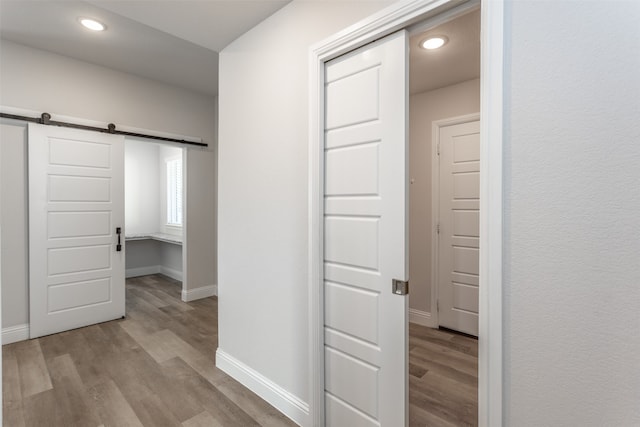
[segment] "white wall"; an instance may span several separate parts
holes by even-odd
[[[640,426],[640,192],[640,2],[563,2],[509,1],[506,10],[505,138],[504,373],[506,424],[512,426]]]
[[[432,235],[431,231],[432,217],[432,127],[433,121],[480,112],[480,93],[479,78],[469,81],[410,96],[410,175],[412,182],[410,186],[410,206],[409,275],[411,286],[409,306],[418,321],[428,321],[431,310],[432,268]]]
[[[186,151],[187,160],[186,181],[188,190],[185,196],[185,204],[184,208],[186,217],[183,228],[184,243],[182,248],[185,253],[186,264],[183,269],[183,274],[189,276],[185,280],[187,290],[203,287],[213,286],[217,285],[217,248],[218,244],[217,229],[217,166],[217,141],[211,145],[210,151],[195,150],[191,149]],[[209,117],[208,111],[204,112],[209,118],[209,122],[215,126],[217,116],[217,104],[216,102],[213,115]]]
[[[143,240],[131,240],[126,242],[126,277],[134,277],[149,274],[154,274],[160,272],[160,267],[162,262],[161,255],[161,246],[169,243],[166,243],[150,239]]]
[[[308,50],[311,45],[381,8],[386,3],[350,2],[292,2],[228,46],[220,54],[219,269],[219,350],[258,373],[277,387],[305,402],[309,397],[308,382],[307,218],[308,188]],[[260,393],[253,383],[248,385]]]
[[[125,235],[156,233],[160,231],[161,218],[160,211],[161,207],[160,182],[161,175],[160,170],[159,155],[160,149],[159,145],[154,143],[126,140],[125,145]]]
[[[216,284],[216,193],[216,133],[217,99],[210,97],[40,50],[1,40],[0,57],[0,105],[40,111],[160,131],[202,137],[210,146],[208,150],[192,149],[187,150],[189,169],[188,173],[187,220],[191,225],[186,237],[189,262],[185,273],[189,275],[190,288]],[[2,328],[13,326],[27,318],[28,303],[20,295],[26,294],[27,280],[25,275],[11,284],[18,292],[8,291],[7,282],[2,281],[2,302],[5,307],[11,307],[21,314],[17,316],[3,310]],[[26,186],[26,158],[15,154],[3,160],[15,167],[11,182],[2,181],[3,191],[10,186]],[[5,230],[21,224],[3,224],[3,245],[15,247],[26,244],[26,235],[7,236]],[[16,206],[15,217],[26,217],[26,204]],[[26,263],[26,256],[19,262]],[[25,209],[21,214],[18,209]]]
[[[170,243],[160,242],[160,260],[161,272],[175,279],[180,280],[182,276],[183,267],[182,246]]]
[[[151,274],[161,273],[180,281],[183,281],[183,251],[181,245],[149,239],[143,240],[129,240],[126,244],[126,277],[136,277]]]
[[[0,124],[0,198],[2,202],[0,206],[0,225],[2,230],[1,249],[1,257],[2,273],[1,277],[2,289],[2,327],[28,324],[29,320],[28,305],[29,295],[27,286],[28,268],[27,260],[28,254],[27,206],[28,200],[27,194],[26,165],[27,157],[26,128],[20,124],[11,125],[6,122]]]

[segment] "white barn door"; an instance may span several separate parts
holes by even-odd
[[[327,63],[325,70],[325,94],[324,275],[325,363],[325,418],[327,426],[340,427],[380,426],[397,427],[407,425],[407,296],[392,293],[392,279],[407,280],[407,36],[404,30]]]
[[[439,198],[439,222],[440,226],[438,264],[439,323],[442,326],[469,334],[478,336],[479,266],[479,201],[480,185],[479,181],[480,163],[480,121],[475,121],[442,127],[439,133],[439,181],[440,185]]]
[[[29,205],[30,337],[33,338],[118,318],[125,315],[124,252],[124,138],[120,136],[33,124],[29,124]],[[118,236],[115,230],[120,227],[122,248],[117,247]]]

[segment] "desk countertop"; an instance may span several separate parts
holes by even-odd
[[[182,236],[180,236],[158,232],[158,233],[137,234],[125,236],[125,241],[146,240],[155,240],[175,244],[182,245]]]

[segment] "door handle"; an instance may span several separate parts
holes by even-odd
[[[120,251],[122,250],[121,239],[121,227],[117,227],[116,229],[116,233],[118,237],[116,248],[116,251]]]
[[[409,291],[409,281],[403,281],[396,279],[392,279],[392,293],[398,295],[408,295]]]

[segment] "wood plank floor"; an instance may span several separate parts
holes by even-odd
[[[217,299],[213,297],[187,303],[180,301],[180,284],[160,274],[127,280],[127,318],[36,339],[3,346],[3,425],[8,427],[33,426],[89,427],[94,426],[174,426],[199,427],[296,426],[293,422],[247,389],[215,367],[214,360],[217,343]]]
[[[429,328],[409,323],[409,414],[411,427],[425,427],[477,426],[478,403],[477,398],[477,368],[478,340],[473,338],[451,332]]]
[[[3,346],[3,425],[8,427],[41,426],[151,426],[217,427],[252,426],[296,426],[293,422],[214,366],[217,344],[217,299],[213,297],[187,303],[180,301],[180,284],[160,274],[127,280],[127,318],[36,339]],[[477,341],[463,336],[410,324],[410,427],[477,425]]]

